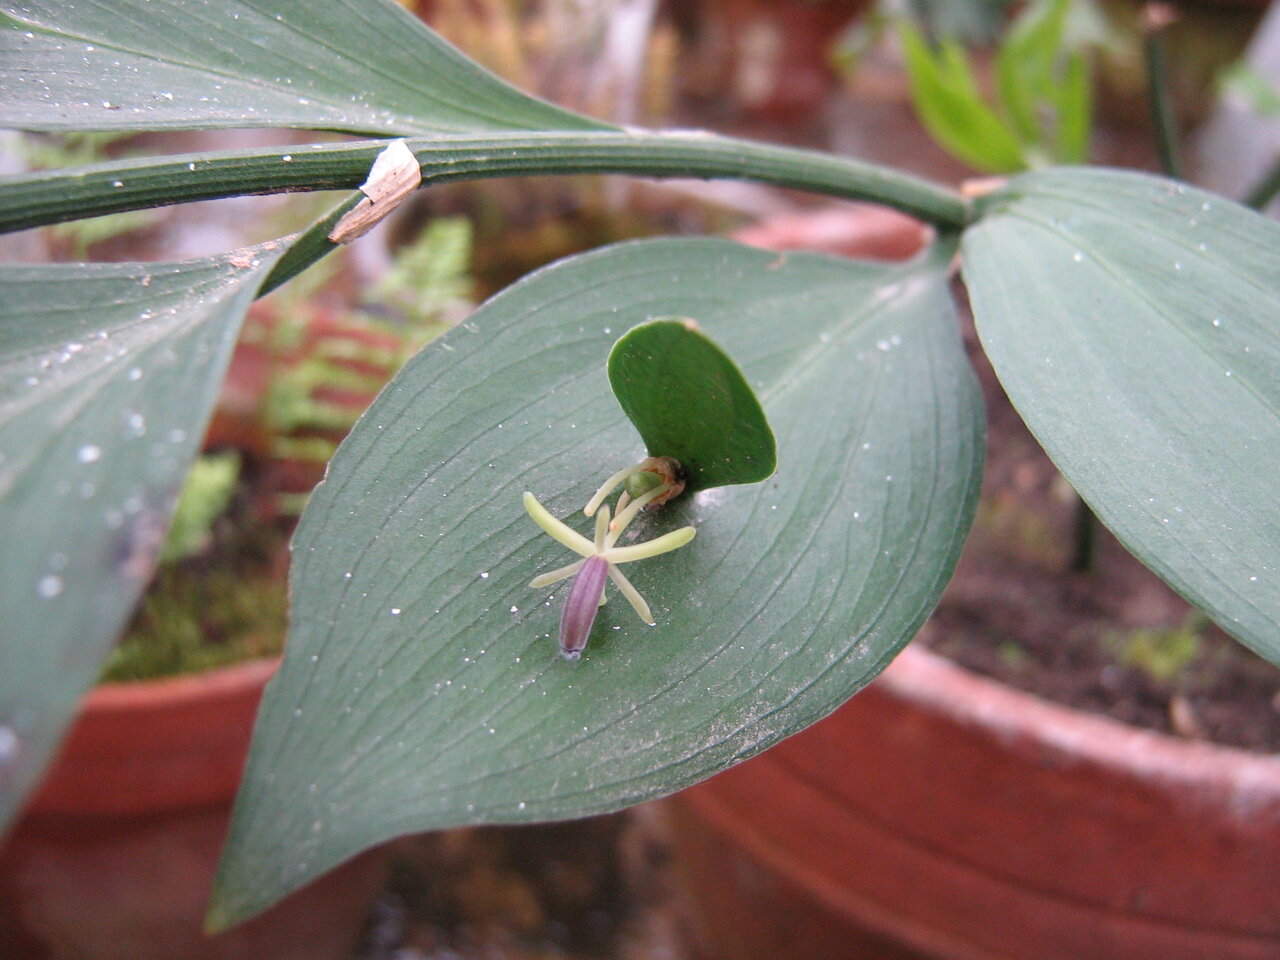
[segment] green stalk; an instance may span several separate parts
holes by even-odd
[[[1260,211],[1267,207],[1280,191],[1280,159],[1278,159],[1267,172],[1246,195],[1242,202],[1251,208]]]
[[[1182,167],[1177,141],[1177,128],[1168,81],[1166,31],[1169,25],[1175,21],[1177,15],[1164,3],[1148,3],[1143,12],[1144,44],[1143,48],[1149,108],[1156,136],[1158,151],[1164,174],[1177,179],[1183,179]]]
[[[752,180],[846,199],[870,201],[896,208],[943,229],[961,228],[968,222],[969,206],[957,193],[914,177],[851,159],[699,133],[609,132],[504,133],[499,135],[406,139],[423,168],[423,186],[461,180],[540,174],[629,174],[655,178],[686,177]],[[83,218],[178,203],[250,194],[356,188],[364,182],[375,156],[385,147],[386,140],[306,145],[120,161],[60,171],[0,178],[0,233]]]
[[[1093,572],[1097,566],[1101,523],[1090,507],[1076,494],[1073,522],[1073,537],[1071,567],[1073,571],[1082,573]]]

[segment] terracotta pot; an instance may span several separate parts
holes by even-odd
[[[706,0],[674,11],[685,35],[681,76],[689,94],[735,113],[768,121],[776,134],[814,118],[839,81],[829,62],[833,45],[845,28],[872,5],[866,0]]]
[[[348,958],[364,924],[370,902],[382,883],[383,856],[377,851],[349,863],[249,923],[212,938],[201,931],[209,891],[247,751],[258,702],[277,661],[238,664],[201,674],[147,682],[102,685],[91,692],[45,781],[0,851],[0,956],[10,960],[170,960],[229,960],[233,958],[318,960]]]
[[[27,808],[27,816],[64,815],[132,815],[169,812],[178,809],[228,803],[235,796],[248,748],[254,718],[265,684],[276,671],[277,659],[238,664],[200,674],[179,676],[150,682],[101,684],[89,693],[57,759]]]
[[[1275,960],[1280,947],[1280,760],[1141,730],[1045,701],[966,671],[921,647],[910,647],[872,685],[827,719],[745,764],[673,798],[677,867],[686,885],[696,943],[708,957],[925,957],[965,960]]]

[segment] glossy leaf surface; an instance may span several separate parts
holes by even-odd
[[[637,326],[619,339],[608,356],[609,383],[625,413],[639,432],[650,455],[675,457],[689,473],[685,493],[724,485],[759,482],[768,478],[776,468],[776,441],[755,394],[732,359],[700,331],[677,319],[660,319]]]
[[[1194,604],[1261,654],[1280,664],[1280,409],[1280,225],[1219,197],[1152,176],[1099,170],[1063,170],[1021,176],[987,200],[983,218],[964,235],[964,271],[984,347],[1015,406],[1068,480],[1129,549]]]
[[[272,245],[187,263],[27,266],[0,267],[0,525],[5,543],[0,557],[0,793],[0,824],[9,818],[36,781],[81,696],[96,681],[107,652],[147,582],[187,469],[197,451],[244,313],[283,248]]]
[[[285,663],[268,690],[210,913],[215,928],[243,919],[367,846],[402,833],[462,824],[542,821],[599,813],[675,791],[765,748],[828,713],[873,677],[917,629],[948,579],[970,521],[982,462],[982,404],[960,343],[944,272],[951,250],[910,266],[870,265],[808,255],[776,255],[717,240],[666,240],[605,248],[531,274],[406,365],[342,445],[307,509],[295,540],[292,625]],[[554,515],[590,534],[581,509],[603,478],[645,453],[610,392],[605,366],[612,343],[631,326],[662,316],[690,316],[735,359],[760,397],[777,434],[779,471],[765,483],[705,491],[638,520],[627,533],[642,541],[691,523],[698,537],[677,552],[627,565],[627,575],[652,606],[658,626],[646,627],[610,586],[582,660],[561,660],[554,639],[568,583],[532,591],[530,578],[577,558],[534,526],[521,505],[522,492],[532,490]]]
[[[541,129],[593,129],[603,125],[526,96],[464,57],[393,0],[76,0],[0,1],[0,126],[34,130],[133,130],[166,128],[289,127],[340,130],[377,136]]]

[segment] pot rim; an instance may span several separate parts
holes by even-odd
[[[1104,715],[1057,703],[969,670],[916,642],[905,647],[874,682],[884,691],[925,711],[940,714],[964,726],[979,728],[1017,752],[1044,755],[1046,750],[1060,762],[1085,762],[1177,789],[1196,787],[1185,794],[1190,798],[1206,799],[1205,790],[1242,816],[1257,816],[1260,804],[1271,806],[1280,819],[1280,756],[1253,752],[1212,742],[1181,739],[1162,732],[1136,727]]]
[[[166,709],[174,704],[203,699],[217,699],[240,691],[247,687],[261,686],[275,673],[281,661],[280,655],[237,662],[202,671],[146,680],[105,682],[97,685],[82,700],[80,715],[123,714]]]

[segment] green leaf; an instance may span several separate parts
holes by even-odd
[[[999,48],[995,61],[995,76],[1002,103],[1019,137],[1024,143],[1035,144],[1041,139],[1042,105],[1045,98],[1055,96],[1058,60],[1064,53],[1062,45],[1066,15],[1071,0],[1033,0],[1014,21]]]
[[[528,97],[466,58],[392,0],[117,0],[68,3],[63,0],[0,0],[0,126],[32,130],[145,130],[165,128],[288,127],[327,129],[374,135],[400,135],[543,129],[599,129],[607,126]]]
[[[340,448],[306,510],[294,543],[293,620],[285,661],[263,706],[210,917],[215,929],[242,920],[369,845],[399,834],[465,823],[527,822],[592,815],[672,792],[750,756],[828,713],[873,677],[918,628],[947,580],[970,522],[982,467],[982,403],[959,341],[946,275],[950,244],[929,260],[899,267],[798,254],[776,255],[717,240],[664,240],[607,247],[530,275],[411,361],[378,398]],[[693,523],[698,537],[679,551],[628,566],[627,575],[652,605],[659,626],[645,627],[617,594],[601,609],[591,644],[576,664],[560,659],[554,638],[566,587],[530,590],[531,577],[572,558],[526,517],[521,493],[532,490],[555,515],[585,529],[581,508],[607,474],[644,454],[606,382],[606,356],[620,332],[653,316],[691,316],[735,358],[759,394],[778,436],[780,470],[766,483],[705,491],[638,521],[640,539]]]
[[[990,172],[1007,172],[1024,169],[1026,161],[1019,141],[981,97],[974,74],[962,47],[953,40],[944,40],[935,53],[918,30],[907,21],[898,21],[897,26],[912,92],[913,103],[922,123],[934,139],[957,158],[979,170]]]
[[[1086,164],[1089,158],[1093,113],[1093,95],[1089,61],[1085,53],[1072,53],[1067,60],[1065,77],[1055,86],[1056,94],[1055,108],[1057,120],[1056,154],[1059,161],[1068,164]]]
[[[684,492],[691,494],[706,488],[764,481],[776,470],[776,442],[757,397],[735,364],[714,342],[679,319],[661,319],[635,327],[616,342],[608,358],[609,381],[617,400],[643,439],[650,456],[671,456],[689,471]]]
[[[0,553],[0,746],[0,825],[8,820],[36,782],[82,694],[94,683],[112,643],[147,581],[187,469],[196,453],[244,313],[283,248],[273,243],[216,258],[179,263],[0,267],[0,523],[5,547]]]
[[[1189,600],[1262,655],[1280,664],[1280,498],[1276,497],[1280,443],[1280,226],[1220,197],[1153,176],[1097,170],[1061,170],[1021,176],[988,200],[984,217],[963,237],[964,271],[984,347],[1015,406],[1064,475],[1124,545]]]
[[[1102,40],[1080,29],[1073,35],[1070,17],[1084,18],[1095,15],[1079,0],[1035,0],[1018,16],[1001,45],[995,61],[995,75],[1001,105],[1024,147],[1061,162],[1084,162],[1087,158],[1092,108],[1092,94],[1087,47],[1099,45]]]

